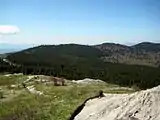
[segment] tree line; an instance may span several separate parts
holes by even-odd
[[[20,72],[24,74],[36,74],[49,75],[67,78],[68,79],[73,79],[75,80],[87,78],[100,79],[105,81],[109,83],[112,83],[124,86],[130,86],[135,85],[142,89],[150,88],[156,86],[160,84],[160,68],[158,68],[136,65],[128,65],[117,63],[119,62],[115,63],[104,62],[102,58],[105,54],[103,52],[93,47],[89,46],[79,45],[73,44],[70,44],[66,45],[60,45],[56,46],[52,45],[47,46],[45,45],[32,48],[26,50],[11,54],[6,57],[6,59],[18,65],[19,66],[14,66],[6,65],[6,63],[4,63],[0,64],[0,72],[9,72],[11,73]]]
[[[150,67],[133,65],[115,64],[110,63],[92,64],[85,64],[83,63],[71,65],[69,64],[59,64],[44,66],[46,65],[28,65],[12,66],[0,63],[0,72],[17,73],[22,73],[26,75],[30,74],[37,75],[37,74],[53,76],[62,77],[64,77],[68,79],[73,79],[75,80],[87,78],[100,79],[101,79],[109,83],[112,83],[124,86],[131,86],[135,85],[140,88],[143,89],[150,88],[156,86],[160,84],[160,68],[154,68]]]

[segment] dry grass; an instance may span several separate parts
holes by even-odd
[[[37,90],[43,91],[45,95],[43,96],[39,96],[31,94],[26,91],[22,88],[17,89],[15,90],[16,92],[21,91],[20,93],[13,97],[12,94],[11,94],[6,97],[10,98],[12,95],[12,99],[8,100],[4,100],[8,98],[4,98],[3,102],[1,98],[0,107],[0,120],[68,120],[66,119],[70,117],[70,115],[76,107],[82,103],[86,98],[93,96],[97,94],[99,90],[102,90],[107,93],[129,93],[134,91],[124,90],[109,90],[106,88],[112,88],[116,86],[114,85],[106,84],[102,84],[82,85],[75,85],[75,84],[67,86],[58,86],[39,84],[35,84]],[[5,91],[9,90],[6,86],[12,84],[18,83],[26,78],[26,76],[12,76],[12,78],[8,77],[0,76],[0,83],[3,83],[3,86],[1,85]],[[8,92],[3,92],[6,93]]]

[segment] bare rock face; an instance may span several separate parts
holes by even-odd
[[[94,79],[86,78],[82,80],[75,80],[77,81],[73,80],[72,81],[73,83],[80,84],[86,84],[99,83],[106,83],[103,81],[98,79]]]
[[[26,88],[30,93],[39,95],[43,95],[43,92],[41,91],[36,90],[34,86],[33,85],[31,86],[26,87]]]
[[[97,98],[92,100],[90,100],[86,103],[84,108],[83,109],[74,119],[75,120],[160,120],[160,86],[154,88],[138,92],[131,94],[105,94],[105,97],[101,98]]]

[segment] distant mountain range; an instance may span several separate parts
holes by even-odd
[[[143,42],[132,46],[128,46],[119,44],[111,43],[105,43],[97,45],[90,46],[74,44],[53,45],[43,45],[31,48],[18,52],[8,55],[8,59],[20,63],[20,64],[26,62],[27,64],[32,63],[38,63],[43,62],[47,64],[51,64],[56,61],[60,63],[61,62],[65,63],[70,62],[76,62],[76,60],[92,59],[93,61],[99,59],[103,62],[120,63],[124,64],[143,65],[156,67],[160,66],[160,44],[158,43]]]
[[[28,45],[20,44],[12,44],[4,43],[0,43],[0,54],[9,53],[16,52],[21,50],[26,49],[32,46],[34,45],[30,45],[26,44]]]
[[[0,54],[8,53],[17,52],[23,49],[0,49]]]
[[[35,74],[50,75],[62,77],[73,80],[80,79],[88,78],[101,79],[107,82],[117,84],[124,86],[130,86],[135,85],[143,89],[148,88],[159,85],[160,83],[160,43],[152,43],[144,42],[132,46],[128,46],[119,44],[111,43],[105,43],[98,45],[91,45],[93,46],[74,44],[48,45],[42,45],[23,50],[18,52],[6,54],[0,57],[0,72],[5,72],[18,73],[20,72],[26,74]]]
[[[132,46],[128,46],[119,44],[110,43],[106,43],[99,45],[94,46],[94,47],[99,49],[100,50],[106,54],[102,57],[103,60],[107,62],[118,63],[128,64],[143,65],[152,66],[156,67],[160,65],[160,43],[153,43],[147,42],[143,42]]]

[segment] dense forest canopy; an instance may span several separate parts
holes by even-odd
[[[69,44],[65,45],[44,45],[32,48],[11,54],[8,55],[6,59],[13,63],[17,63],[17,66],[12,66],[11,64],[4,62],[2,58],[0,60],[0,71],[3,72],[9,72],[13,73],[18,72],[22,72],[25,74],[39,74],[52,75],[62,77],[62,76],[69,79],[82,79],[88,77],[97,79],[101,79],[107,82],[112,83],[118,84],[124,86],[130,86],[135,85],[143,89],[152,87],[160,84],[160,68],[156,67],[152,67],[139,65],[131,65],[119,63],[106,62],[102,58],[106,53],[100,49],[94,46],[90,46],[73,44]],[[123,46],[119,46],[121,50]]]

